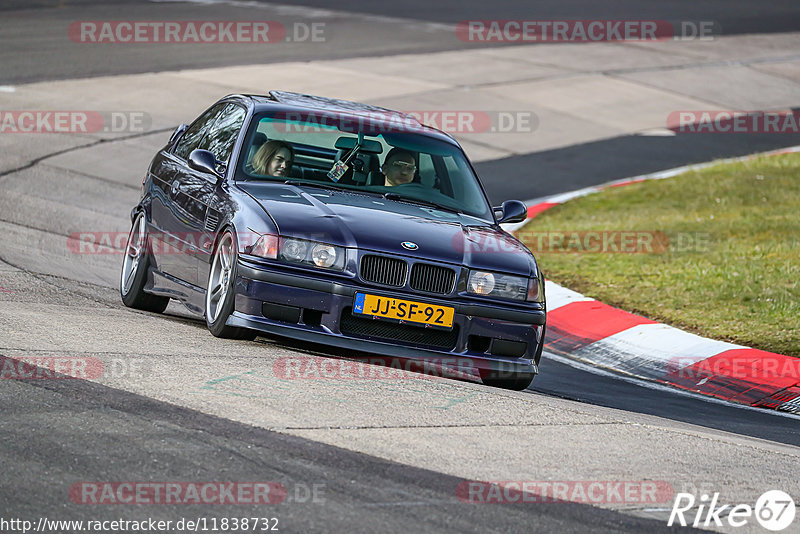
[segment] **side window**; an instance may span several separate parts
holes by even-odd
[[[420,153],[419,158],[419,173],[422,184],[432,188],[436,187],[436,172],[432,160],[431,155],[426,153]]]
[[[199,148],[205,149],[211,151],[220,161],[228,163],[234,145],[244,121],[246,112],[242,107],[234,104],[228,104],[219,116],[211,128],[207,129],[206,135],[201,142]]]
[[[209,126],[213,124],[216,119],[218,114],[224,109],[225,104],[218,104],[207,111],[191,124],[179,141],[175,150],[175,154],[186,161],[192,150],[198,148]]]

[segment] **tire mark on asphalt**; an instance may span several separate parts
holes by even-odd
[[[87,172],[80,171],[73,169],[45,163],[41,166],[47,168],[70,173],[83,177],[102,182],[110,185],[138,191],[142,190],[140,185],[132,185],[116,181],[103,177],[86,173]]]
[[[176,127],[170,127],[155,130],[107,139],[100,139],[84,144],[56,151],[36,158],[25,164],[12,169],[0,172],[0,180],[6,176],[29,169],[35,166],[39,163],[50,158],[72,152],[78,150],[95,146],[107,143],[111,143],[133,139],[159,133],[164,133],[173,131]]]
[[[110,289],[109,287],[59,276],[50,274],[38,273],[17,265],[9,261],[0,254],[0,261],[18,270],[15,274],[23,273],[50,286],[60,290],[68,294],[87,299],[108,308],[116,308],[107,301],[102,301],[100,298],[90,294],[85,294],[67,286],[56,283],[57,280],[62,280],[72,284],[85,285],[91,287],[101,288],[105,290]]]

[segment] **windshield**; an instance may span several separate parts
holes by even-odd
[[[492,211],[464,154],[458,147],[419,132],[420,128],[385,120],[399,115],[386,115],[379,120],[373,117],[363,119],[339,116],[332,112],[272,112],[255,116],[249,128],[236,170],[235,179],[239,181],[286,181],[383,195],[392,200],[414,202],[493,221]]]

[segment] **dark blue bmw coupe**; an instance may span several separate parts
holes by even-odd
[[[181,125],[153,160],[144,179],[141,200],[132,211],[132,226],[122,268],[120,290],[124,305],[161,313],[173,298],[205,320],[210,331],[217,337],[253,339],[258,332],[414,361],[468,359],[484,383],[514,389],[526,389],[537,372],[544,341],[546,319],[543,277],[531,252],[498,224],[525,220],[526,208],[520,201],[508,201],[493,209],[467,157],[452,136],[420,124],[410,115],[359,103],[273,90],[268,96],[234,95],[221,99],[188,126]]]

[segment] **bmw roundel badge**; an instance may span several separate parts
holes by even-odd
[[[420,247],[415,243],[410,241],[406,241],[401,243],[401,244],[405,249],[410,250],[416,250]]]

